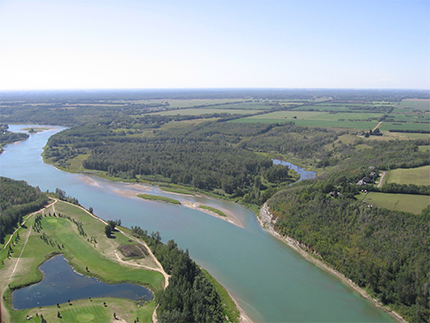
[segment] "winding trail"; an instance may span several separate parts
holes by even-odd
[[[4,248],[5,250],[12,238],[15,234],[20,228],[22,226],[23,226],[30,217],[36,214],[41,213],[46,209],[49,208],[49,207],[54,205],[58,200],[54,198],[50,198],[54,200],[54,201],[38,211],[34,212],[27,216],[21,224],[10,236],[7,242],[5,243]],[[55,208],[54,211],[55,213]]]
[[[144,246],[155,263],[157,264],[158,268],[151,267],[143,265],[127,262],[121,259],[120,258],[116,250],[114,250],[117,260],[125,264],[132,266],[137,266],[151,270],[159,272],[164,276],[165,280],[165,284],[164,289],[169,285],[169,279],[170,275],[167,274],[161,264],[152,252],[150,248],[145,243],[117,228],[117,230],[126,237]],[[101,222],[106,225],[108,224],[106,221],[98,217],[87,210],[81,206],[69,202],[63,201],[63,202],[81,209],[82,210],[95,219],[99,220]]]
[[[152,252],[145,242],[139,240],[135,237],[125,233],[125,232],[117,228],[117,230],[121,233],[126,237],[138,243],[144,247],[148,252],[151,257],[158,267],[157,268],[151,267],[144,265],[127,262],[121,259],[116,250],[114,252],[116,257],[119,262],[126,265],[139,267],[159,272],[163,275],[165,280],[164,289],[166,289],[169,284],[170,275],[167,274],[161,264]],[[69,202],[62,201],[73,206],[79,208],[84,211],[92,217],[98,220],[107,226],[107,222],[93,214],[84,208],[78,205],[73,204]],[[153,323],[157,323],[158,322],[157,318],[157,314],[158,304],[152,315],[152,319]]]

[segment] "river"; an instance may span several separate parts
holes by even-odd
[[[95,214],[105,219],[121,219],[124,226],[139,226],[149,231],[159,231],[164,241],[174,239],[180,248],[188,249],[192,258],[209,272],[229,290],[245,311],[255,322],[394,322],[394,319],[336,278],[307,261],[283,243],[273,237],[261,228],[252,212],[236,204],[199,197],[185,197],[161,192],[156,188],[150,188],[152,194],[158,194],[182,200],[195,201],[211,206],[227,209],[235,214],[243,226],[239,227],[196,210],[184,207],[148,201],[118,193],[132,190],[131,184],[108,181],[95,177],[66,173],[44,163],[41,156],[42,149],[50,136],[62,128],[31,134],[29,139],[19,143],[6,146],[4,153],[0,155],[0,175],[19,180],[25,180],[31,185],[40,187],[43,191],[61,188],[70,196],[76,197],[84,207],[93,207]],[[11,125],[9,130],[16,131],[28,126]]]

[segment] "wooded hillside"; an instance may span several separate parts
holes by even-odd
[[[0,243],[4,243],[4,238],[7,234],[12,233],[17,224],[21,222],[23,216],[31,212],[41,209],[48,201],[48,197],[37,188],[30,186],[24,181],[17,181],[4,177],[0,177]]]

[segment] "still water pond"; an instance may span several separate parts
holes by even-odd
[[[242,224],[243,229],[194,209],[143,200],[129,193],[136,185],[108,181],[94,177],[65,173],[43,163],[41,155],[42,149],[51,135],[61,129],[57,129],[30,135],[29,139],[16,145],[8,145],[0,156],[0,175],[20,180],[26,180],[30,185],[39,186],[42,191],[49,190],[54,192],[57,187],[66,191],[68,195],[76,197],[84,207],[93,207],[95,214],[107,220],[120,218],[125,226],[139,226],[149,231],[160,231],[164,242],[173,238],[181,248],[188,249],[191,256],[197,263],[205,268],[232,293],[240,305],[255,322],[394,322],[391,317],[355,292],[338,279],[305,260],[299,255],[260,227],[253,212],[237,204],[195,196],[184,197],[163,192],[156,188],[150,188],[151,193],[203,204],[232,212]],[[12,131],[18,131],[26,126],[10,126]]]
[[[298,181],[300,181],[308,179],[312,179],[316,177],[317,173],[313,171],[308,171],[303,168],[286,161],[275,159],[273,159],[273,163],[276,165],[280,164],[286,166],[295,171],[300,175],[300,177]]]
[[[79,299],[105,297],[126,298],[134,301],[143,300],[148,301],[153,299],[154,295],[150,290],[142,286],[128,283],[114,284],[108,284],[100,281],[93,277],[89,277],[76,273],[63,256],[59,255],[43,263],[39,268],[44,274],[43,280],[36,284],[14,291],[12,295],[12,304],[15,309],[25,309],[43,306],[48,306]]]
[[[93,277],[84,276],[75,272],[64,257],[61,255],[50,259],[42,264],[39,268],[44,273],[43,278],[39,283],[16,290],[12,294],[12,303],[13,307],[19,310],[36,307],[54,305],[58,303],[65,303],[70,299],[71,301],[79,299],[101,297],[107,297],[126,298],[135,301],[141,300],[150,301],[155,297],[150,290],[142,286],[127,283],[117,284],[107,284]]]

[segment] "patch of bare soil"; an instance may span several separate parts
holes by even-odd
[[[146,248],[139,244],[135,244],[131,245],[122,245],[118,247],[118,248],[125,257],[136,258],[143,258],[149,255],[149,254],[146,249]]]

